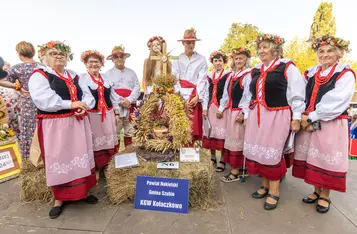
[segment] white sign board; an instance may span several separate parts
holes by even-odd
[[[159,162],[157,165],[157,169],[178,169],[179,167],[179,162]]]
[[[139,165],[138,159],[136,153],[131,153],[127,154],[117,155],[115,157],[115,168],[124,168],[140,166]]]
[[[0,171],[3,171],[8,169],[16,167],[15,166],[13,160],[9,151],[4,151],[6,152],[0,152]]]
[[[180,161],[183,162],[198,162],[200,161],[199,154],[199,148],[181,148],[180,151]]]

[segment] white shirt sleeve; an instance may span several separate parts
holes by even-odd
[[[220,101],[220,105],[218,109],[219,112],[223,112],[226,109],[229,102],[229,99],[228,90],[231,78],[233,75],[233,73],[231,73],[227,79],[225,83],[224,90],[222,97]]]
[[[36,72],[30,77],[28,87],[29,85],[29,91],[32,99],[37,108],[43,111],[50,112],[55,112],[66,109],[71,109],[71,100],[63,100],[54,90],[50,88],[50,85],[48,79],[38,72]]]
[[[244,115],[244,119],[247,119],[249,114],[249,106],[252,96],[251,92],[250,91],[250,84],[252,79],[251,77],[251,73],[249,73],[245,75],[242,82],[243,84],[244,89],[243,91],[243,95],[239,104],[239,108],[242,108]]]
[[[295,65],[291,64],[287,67],[286,73],[288,81],[287,93],[286,94],[287,100],[292,110],[293,114],[293,120],[301,120],[301,115],[305,110],[305,100],[306,80],[301,74]]]
[[[135,72],[133,72],[133,77],[135,84],[135,85],[132,91],[130,96],[128,97],[127,98],[130,103],[133,103],[134,102],[139,98],[140,94],[140,86],[139,81]]]
[[[316,106],[316,110],[309,114],[309,118],[314,122],[318,120],[329,121],[335,119],[343,113],[349,106],[352,98],[354,94],[355,82],[355,78],[353,72],[347,72],[335,83],[335,88],[329,91],[322,97],[320,101]]]
[[[83,76],[85,77],[80,77],[78,83],[83,92],[82,101],[83,102],[87,105],[87,109],[90,110],[94,108],[96,102],[95,99],[90,91],[88,86],[89,82],[88,78],[84,78],[89,76]]]
[[[179,60],[177,60],[173,62],[172,67],[172,73],[176,78],[177,82],[174,87],[175,92],[177,93],[179,92],[181,87],[180,82],[180,73]]]
[[[200,71],[199,71],[198,75],[198,79],[196,91],[199,97],[199,101],[202,102],[203,102],[203,98],[205,94],[207,88],[208,82],[206,78],[207,72],[208,72],[208,68],[206,60],[204,60],[201,65]]]

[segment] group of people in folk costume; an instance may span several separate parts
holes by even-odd
[[[354,92],[355,75],[348,65],[339,61],[348,50],[349,43],[342,39],[326,35],[313,42],[313,46],[320,64],[308,69],[303,76],[290,59],[282,58],[284,39],[272,34],[260,34],[256,41],[257,53],[262,63],[251,68],[251,52],[246,48],[236,48],[229,52],[231,59],[231,71],[225,70],[225,65],[230,59],[224,51],[215,51],[209,56],[215,70],[209,73],[206,59],[194,50],[197,39],[195,29],[188,29],[181,40],[185,50],[175,62],[171,63],[166,55],[160,60],[151,60],[150,56],[163,55],[164,39],[159,36],[151,37],[147,44],[150,50],[149,58],[145,60],[142,84],[146,94],[152,93],[152,78],[161,72],[165,62],[169,70],[178,80],[175,90],[182,95],[192,109],[192,141],[202,140],[203,148],[211,150],[211,159],[218,173],[224,171],[227,163],[232,167],[230,173],[220,179],[225,183],[240,180],[245,156],[248,173],[261,175],[261,186],[251,197],[258,199],[266,198],[264,209],[271,210],[277,207],[280,196],[279,185],[288,168],[293,165],[293,175],[314,186],[314,191],[302,200],[306,203],[316,203],[317,212],[326,213],[330,206],[330,190],[345,192],[348,161],[348,125],[346,112]],[[131,144],[130,114],[140,94],[139,82],[135,72],[124,65],[129,55],[122,46],[116,46],[106,59],[114,62],[114,67],[104,74],[99,72],[104,63],[104,56],[97,51],[91,50],[83,52],[81,59],[88,72],[79,76],[66,68],[67,63],[73,57],[69,46],[59,41],[52,41],[40,46],[39,56],[42,63],[38,65],[33,59],[35,52],[31,43],[21,42],[16,49],[23,63],[11,69],[7,78],[1,85],[20,91],[23,101],[22,116],[27,117],[22,126],[32,123],[22,147],[22,154],[26,155],[36,125],[35,112],[38,120],[37,132],[46,172],[47,183],[52,189],[55,202],[48,215],[52,218],[57,218],[68,201],[83,200],[91,204],[99,202],[96,197],[88,194],[89,189],[95,186],[97,181],[95,170],[105,167],[118,148],[120,131],[124,128],[124,142],[126,146]],[[292,136],[296,132],[294,153],[284,151],[286,144]],[[203,132],[203,121],[209,121],[212,129]],[[216,151],[221,151],[221,159],[217,164]],[[19,82],[14,83],[15,76]]]

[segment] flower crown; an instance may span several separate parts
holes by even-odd
[[[55,48],[69,55],[69,59],[72,60],[73,60],[73,54],[71,53],[71,49],[69,45],[64,44],[64,42],[58,41],[51,41],[39,46],[38,45],[39,49],[38,53],[42,55],[44,55],[46,50],[50,49]]]
[[[244,54],[249,58],[251,57],[251,53],[249,49],[245,48],[240,48],[242,47],[235,49],[232,50],[231,54],[231,58],[232,58],[237,55],[240,54]]]
[[[95,50],[88,50],[84,52],[81,55],[81,62],[84,62],[87,57],[91,55],[95,55],[93,54],[97,55],[100,59],[102,64],[103,62],[104,64],[104,55],[103,55],[97,51]]]
[[[315,52],[317,51],[319,47],[326,45],[336,46],[346,52],[350,52],[349,46],[350,42],[348,41],[346,41],[341,38],[336,37],[328,35],[326,35],[316,39],[312,44],[312,47]]]
[[[166,41],[162,38],[164,37],[158,36],[154,36],[150,38],[147,43],[147,46],[150,48],[153,41],[157,40],[161,43],[166,43]]]
[[[279,36],[271,34],[266,34],[262,33],[264,34],[259,34],[256,40],[256,43],[257,45],[263,41],[268,41],[273,43],[279,46],[279,45],[283,45],[285,42],[284,38],[282,38]]]
[[[215,51],[210,54],[210,61],[213,62],[213,58],[217,55],[221,55],[220,56],[224,58],[222,59],[226,62],[228,59],[228,58],[225,52],[220,50],[216,51]]]

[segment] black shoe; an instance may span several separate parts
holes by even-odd
[[[226,164],[225,162],[221,161],[218,163],[224,166],[223,167],[219,165],[219,166],[216,167],[216,172],[223,172],[225,170]]]
[[[215,157],[212,157],[211,159],[213,167],[216,168],[217,164],[217,161]]]
[[[64,201],[61,206],[56,206],[52,207],[49,213],[49,217],[52,219],[54,219],[60,216],[62,213],[65,206],[65,205]]]
[[[316,192],[312,193],[317,197],[314,199],[313,199],[309,197],[308,196],[303,198],[302,201],[305,203],[310,204],[314,203],[319,199],[320,195]]]
[[[253,198],[257,199],[261,199],[268,195],[269,189],[263,186],[261,186],[260,189],[262,189],[266,192],[263,194],[258,193],[258,191],[254,192],[252,195]]]
[[[98,198],[93,195],[90,195],[88,196],[84,199],[82,200],[89,204],[97,204],[98,202]]]
[[[275,209],[278,205],[278,202],[280,197],[274,195],[268,194],[268,198],[269,197],[273,199],[277,201],[276,202],[275,204],[271,204],[265,201],[264,205],[264,209],[267,210],[271,210]]]
[[[328,206],[327,207],[319,205],[320,204],[317,204],[316,209],[317,212],[323,214],[323,213],[327,213],[328,212],[330,208],[331,200],[326,198],[321,197],[317,200],[322,200],[328,202]]]

